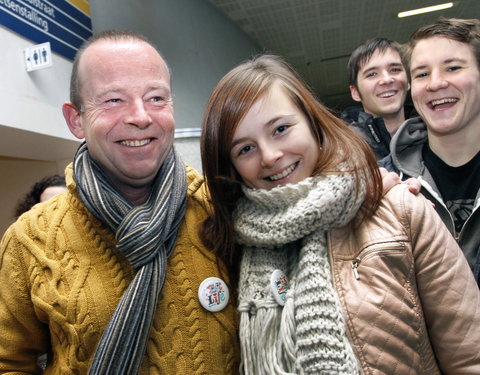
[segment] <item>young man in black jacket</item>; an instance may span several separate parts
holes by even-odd
[[[379,160],[390,153],[389,144],[392,136],[410,113],[411,108],[405,109],[404,105],[409,87],[406,73],[401,60],[401,46],[396,42],[383,38],[376,38],[368,40],[355,49],[351,55],[347,67],[349,86],[352,98],[356,101],[361,103],[363,107],[349,107],[342,114],[342,118],[363,136],[371,146]]]

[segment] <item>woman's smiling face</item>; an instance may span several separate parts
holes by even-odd
[[[307,117],[292,101],[280,84],[276,81],[266,93],[259,97],[239,123],[232,138],[230,157],[233,164],[246,186],[259,189],[270,189],[276,186],[291,183],[297,183],[313,174],[319,157],[320,148],[311,131]]]

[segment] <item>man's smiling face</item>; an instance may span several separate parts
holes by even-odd
[[[389,118],[393,118],[403,113],[403,107],[406,97],[408,89],[408,82],[406,73],[401,61],[401,57],[396,50],[390,48],[382,52],[378,50],[374,52],[370,59],[362,66],[358,73],[356,86],[351,85],[350,90],[353,99],[362,103],[365,112],[371,114],[375,117]]]

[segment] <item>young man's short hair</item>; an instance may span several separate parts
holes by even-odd
[[[480,20],[476,19],[467,19],[445,18],[442,17],[432,24],[421,27],[411,35],[409,42],[404,49],[404,53],[402,57],[402,61],[409,76],[410,64],[412,52],[417,43],[421,40],[437,36],[446,38],[470,45],[476,58],[478,68],[480,69]]]
[[[377,50],[382,53],[389,49],[392,49],[398,52],[401,57],[402,55],[402,48],[399,43],[385,38],[374,38],[366,41],[356,48],[352,53],[349,59],[347,66],[348,81],[350,85],[357,87],[357,77],[360,70],[370,59]]]

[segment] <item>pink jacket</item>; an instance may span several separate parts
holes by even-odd
[[[397,185],[387,193],[375,215],[353,230],[351,226],[334,230],[329,233],[329,248],[334,284],[344,309],[348,333],[364,374],[386,374],[390,375],[421,374],[480,374],[480,293],[464,255],[431,205],[423,196],[418,197],[408,192],[404,186]]]

